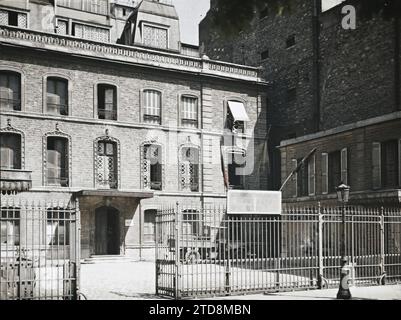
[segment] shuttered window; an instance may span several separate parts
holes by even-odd
[[[194,97],[186,96],[182,96],[181,99],[181,122],[182,126],[196,128],[198,127],[198,99]]]
[[[328,192],[328,153],[322,153],[321,157],[322,183],[322,194],[327,194]]]
[[[344,184],[348,184],[348,152],[347,148],[345,148],[341,150],[341,180]]]
[[[0,71],[0,108],[7,110],[21,110],[21,77],[18,73],[10,71]]]
[[[315,155],[314,155],[309,159],[308,164],[308,194],[311,196],[315,194]]]
[[[51,114],[64,115],[68,115],[68,81],[64,79],[55,77],[47,77],[47,112]]]
[[[46,171],[47,185],[56,185],[66,187],[69,185],[68,176],[68,139],[60,137],[47,137],[47,154]]]
[[[142,171],[143,169],[143,184],[144,188],[155,190],[162,190],[162,173],[163,175],[162,166],[162,150],[161,146],[157,145],[150,144],[148,145],[144,145],[144,149],[143,154],[144,152],[143,166]]]
[[[97,147],[96,161],[97,173],[96,180],[98,188],[107,189],[115,189],[118,187],[117,162],[117,144],[113,141],[106,140],[104,141],[99,141]]]
[[[181,189],[185,191],[195,191],[193,192],[199,191],[199,149],[195,148],[187,147],[183,147],[181,150],[180,176],[180,181]]]
[[[341,176],[342,172],[341,167],[341,151],[333,151],[335,152],[330,152],[328,156],[328,190],[331,194],[332,193],[336,192],[336,188],[340,185],[341,181]]]
[[[143,93],[143,118],[144,122],[150,123],[153,124],[161,124],[161,94],[159,91],[153,90],[144,90]]]
[[[394,139],[387,141],[381,143],[381,182],[383,188],[393,188],[398,186],[398,182],[399,172],[398,173],[399,166],[399,162],[398,155],[399,151],[398,149],[399,145],[399,141]]]
[[[109,42],[110,40],[110,31],[107,29],[96,27],[91,26],[77,23],[73,23],[72,26],[72,35],[79,38],[95,41],[100,42]]]
[[[143,25],[142,29],[143,43],[146,46],[154,47],[156,48],[167,49],[168,45],[168,34],[167,29],[147,25]]]
[[[304,162],[304,163],[300,168],[297,174],[297,197],[299,197],[308,196],[309,190],[308,192],[308,187],[309,181],[308,176],[309,160],[308,160]],[[298,163],[302,161],[302,157],[297,160]]]
[[[6,169],[21,169],[21,135],[17,134],[9,133],[0,133],[0,167]]]
[[[293,187],[293,197],[297,197],[298,181],[297,176],[298,178],[298,173],[294,173],[292,177]],[[291,166],[292,171],[296,169],[297,167],[297,159],[292,159],[291,162],[292,168]]]
[[[19,12],[14,11],[0,10],[0,25],[6,25],[13,26],[21,28],[27,28],[27,14]]]

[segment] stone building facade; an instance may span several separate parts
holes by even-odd
[[[314,156],[283,189],[283,198],[288,202],[327,201],[332,202],[335,197],[332,186],[343,180],[351,186],[351,199],[360,203],[382,203],[400,204],[401,170],[400,141],[401,137],[400,98],[400,38],[401,27],[399,19],[386,20],[376,15],[369,19],[361,15],[361,1],[349,1],[321,13],[321,0],[292,2],[291,11],[278,16],[267,8],[256,13],[249,29],[240,32],[238,36],[226,37],[219,31],[211,30],[211,16],[207,17],[200,23],[200,42],[209,58],[245,63],[263,68],[265,77],[271,84],[267,91],[267,112],[268,116],[270,165],[269,188],[278,189],[300,160],[316,147]],[[342,7],[350,3],[356,7],[356,29],[346,30],[342,28]]]
[[[50,1],[27,1],[23,8],[11,1],[0,3],[0,16],[5,17],[0,26],[1,123],[0,128],[2,155],[1,181],[2,197],[14,197],[29,201],[45,201],[49,207],[58,200],[78,203],[81,214],[81,244],[82,258],[98,255],[118,254],[143,258],[152,256],[155,242],[155,210],[161,206],[178,202],[184,210],[196,216],[195,207],[224,204],[227,188],[267,189],[266,160],[264,156],[266,129],[266,85],[257,68],[195,57],[193,47],[189,54],[183,54],[173,5],[163,2],[146,0],[133,7],[130,17],[139,16],[143,4],[153,13],[146,17],[147,24],[136,24],[136,32],[147,33],[157,37],[157,41],[129,43],[128,39],[117,34],[110,9],[132,8],[118,0],[111,4],[107,1],[106,12],[88,13],[89,8],[99,10],[104,7],[86,7],[92,1],[83,1],[80,8],[70,8],[72,2],[58,1],[58,7]],[[69,18],[66,30],[74,29],[74,33],[61,31],[53,25],[39,24],[44,18],[42,12],[50,13],[52,22]],[[101,25],[101,19],[109,33],[76,25],[94,24],[96,20]],[[14,24],[15,14],[26,14],[26,25]],[[159,17],[166,13],[162,25],[154,26],[151,22],[152,15]],[[165,32],[176,37],[160,37]],[[247,159],[245,164],[236,157]],[[245,174],[239,173],[244,166]],[[158,46],[164,41],[165,47]]]

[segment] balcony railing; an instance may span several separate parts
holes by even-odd
[[[67,105],[59,104],[47,103],[47,109],[48,113],[52,114],[67,115],[68,115],[68,107]]]
[[[194,57],[138,47],[113,44],[104,43],[91,40],[78,39],[70,36],[66,36],[29,30],[8,26],[0,26],[0,41],[4,41],[8,43],[26,47],[53,50],[70,54],[86,56],[118,62],[146,65],[153,67],[183,71],[192,73],[236,79],[255,82],[265,83],[260,77],[258,68]]]
[[[116,110],[112,110],[98,109],[98,117],[99,119],[112,120],[117,120],[117,114]]]
[[[8,110],[6,111],[15,110],[21,110],[21,100],[14,99],[10,99],[0,98],[0,108],[3,110]]]

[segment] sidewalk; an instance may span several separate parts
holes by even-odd
[[[259,294],[251,295],[233,296],[218,298],[225,300],[336,300],[338,288],[333,289],[314,290],[304,291],[285,292],[275,293]],[[395,285],[376,286],[364,287],[351,287],[350,289],[353,300],[401,300],[401,284]]]
[[[81,292],[85,295],[88,300],[132,300],[155,299],[164,299],[155,295],[155,267],[154,262],[143,262],[102,263],[92,264],[83,264],[81,267]],[[226,300],[327,300],[336,299],[338,288],[331,289],[287,292],[247,295],[229,296],[209,298],[203,299]],[[363,287],[351,287],[350,289],[353,299],[358,300],[364,299],[373,300],[401,300],[401,284],[394,285]]]

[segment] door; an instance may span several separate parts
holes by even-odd
[[[109,255],[120,254],[120,240],[119,213],[116,209],[109,207],[101,207],[96,210],[95,215],[95,255]]]

